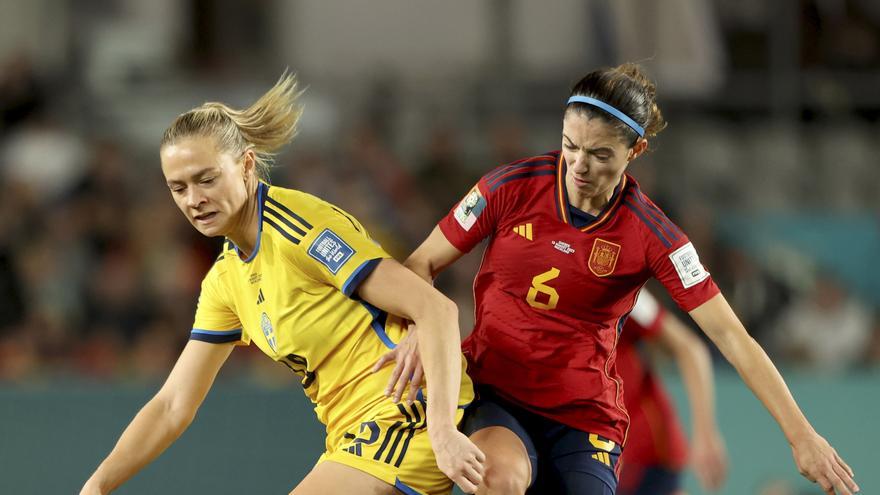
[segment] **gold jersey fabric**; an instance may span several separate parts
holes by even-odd
[[[358,299],[356,293],[358,286],[382,259],[390,257],[371,237],[356,219],[337,207],[309,194],[261,183],[258,192],[260,227],[256,246],[249,259],[242,259],[233,243],[227,241],[221,254],[203,281],[191,338],[214,343],[231,342],[256,345],[269,357],[288,366],[301,380],[305,392],[315,405],[316,417],[327,426],[326,452],[323,457],[344,462],[347,455],[353,457],[351,464],[364,471],[363,448],[350,448],[353,440],[361,437],[366,424],[378,415],[390,420],[387,411],[399,411],[401,425],[408,425],[414,435],[420,431],[418,445],[427,442],[424,421],[407,418],[383,393],[392,368],[388,366],[377,373],[370,373],[374,363],[400,340],[405,330],[404,321],[398,316],[390,315]],[[400,472],[403,456],[399,451],[380,478],[393,483],[406,483]],[[468,404],[473,398],[473,386],[465,373],[463,357],[460,405]],[[417,492],[434,493],[434,488],[408,485]],[[377,461],[381,464],[388,453],[384,452]],[[427,464],[434,465],[432,453]]]

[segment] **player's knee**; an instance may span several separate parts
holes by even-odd
[[[529,483],[529,466],[518,463],[497,463],[487,462],[486,469],[480,489],[477,493],[479,495],[524,495]]]

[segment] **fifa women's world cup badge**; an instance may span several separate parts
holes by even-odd
[[[475,224],[478,217],[479,217],[486,205],[486,200],[481,193],[478,187],[474,187],[460,203],[453,214],[455,218],[463,229],[467,231]]]
[[[615,268],[621,248],[620,245],[596,238],[594,241],[588,264],[589,269],[598,277],[604,277],[612,274]]]

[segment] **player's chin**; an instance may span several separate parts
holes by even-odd
[[[203,235],[207,237],[215,237],[223,235],[222,230],[220,225],[215,222],[206,225],[201,222],[197,220],[191,220],[191,223],[196,230]]]

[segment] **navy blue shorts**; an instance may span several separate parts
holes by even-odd
[[[621,451],[619,445],[597,435],[575,429],[521,408],[499,397],[486,387],[478,387],[478,398],[467,411],[461,429],[467,436],[487,427],[498,426],[509,429],[521,439],[526,448],[531,462],[532,476],[527,494],[594,495],[614,495],[617,485],[615,470]]]
[[[619,495],[672,495],[682,488],[682,484],[681,480],[682,474],[680,470],[674,470],[660,466],[654,465],[648,466],[634,465],[631,463],[626,463],[623,467],[625,479],[630,470],[635,471],[634,475],[638,477],[638,481],[631,490],[624,490],[623,488],[619,491]]]

